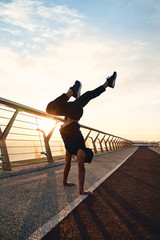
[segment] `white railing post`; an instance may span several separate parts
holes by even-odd
[[[57,125],[58,121],[56,121],[56,122],[51,130],[47,136],[46,137],[45,131],[41,129],[38,129],[36,130],[42,132],[44,140],[46,152],[46,156],[47,156],[48,163],[52,163],[54,162],[53,159],[49,143],[49,141]]]
[[[11,166],[9,157],[6,143],[6,139],[13,124],[18,114],[18,110],[16,110],[13,115],[6,127],[4,131],[2,133],[1,127],[0,130],[0,143],[2,155],[2,162],[3,170],[7,171],[11,171]]]

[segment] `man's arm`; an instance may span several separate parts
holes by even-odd
[[[65,162],[65,166],[63,174],[63,185],[66,186],[72,186],[76,185],[72,183],[68,183],[67,181],[69,173],[71,167],[71,163],[72,155],[67,151],[66,150]]]

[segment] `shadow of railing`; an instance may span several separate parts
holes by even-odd
[[[2,169],[5,171],[12,171],[12,166],[16,163],[23,164],[28,163],[39,162],[54,163],[62,161],[62,158],[64,158],[65,152],[64,146],[62,140],[60,136],[59,129],[61,125],[64,121],[64,119],[60,117],[50,115],[44,112],[0,97],[0,153],[0,157]],[[82,133],[84,136],[87,147],[89,147],[93,150],[95,154],[105,152],[112,151],[123,148],[129,147],[132,145],[132,141],[126,139],[82,125],[80,125]]]

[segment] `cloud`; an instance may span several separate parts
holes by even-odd
[[[49,8],[48,7],[40,6],[38,9],[38,15],[47,19],[52,19],[56,20],[56,22],[66,23],[71,24],[80,23],[81,25],[81,19],[82,19],[85,17],[79,14],[74,10],[70,10],[67,6],[63,5],[57,5],[57,6]]]
[[[44,6],[42,1],[20,0],[13,0],[12,2],[6,3],[0,3],[0,13],[1,21],[8,24],[23,28],[24,29],[32,32],[34,31],[43,29],[44,30],[46,26],[50,25],[53,29],[55,28],[57,23],[62,23],[65,25],[67,24],[71,25],[80,24],[81,26],[81,21],[84,17],[76,12],[75,10],[68,9],[68,7],[64,5],[60,6],[61,5],[57,6],[48,7]]]
[[[82,93],[88,90],[98,86],[104,82],[106,77],[116,70],[118,73],[118,77],[115,90],[110,89],[93,103],[91,102],[85,111],[85,114],[82,120],[82,124],[91,126],[118,135],[134,139],[137,133],[135,129],[147,128],[150,123],[149,117],[152,116],[153,125],[156,125],[159,114],[154,110],[159,108],[160,71],[159,66],[159,55],[157,54],[160,50],[159,45],[153,45],[148,41],[141,41],[137,38],[129,41],[125,38],[115,38],[107,34],[102,36],[102,34],[96,35],[89,26],[84,25],[84,16],[82,16],[76,11],[65,6],[58,6],[52,5],[49,7],[45,6],[42,1],[20,0],[15,0],[10,3],[0,3],[0,11],[1,19],[5,26],[2,26],[2,30],[13,35],[6,41],[6,45],[0,48],[0,59],[1,63],[0,76],[2,89],[1,90],[1,96],[8,99],[39,109],[44,110],[47,103],[51,100],[67,90],[76,79],[81,80],[83,84]],[[153,134],[151,137],[154,137],[155,130]]]
[[[7,32],[13,35],[18,36],[20,33],[20,31],[18,30],[7,28],[0,28],[0,32],[1,31]]]
[[[121,96],[120,100],[124,105],[125,98],[128,97],[128,101],[132,101],[139,104],[151,103],[152,101],[155,103],[159,93],[159,80],[158,67],[159,69],[158,61],[155,57],[155,53],[156,49],[152,48],[149,44],[136,42],[124,45],[124,42],[111,42],[107,38],[103,39],[97,37],[82,35],[78,35],[72,39],[64,39],[58,38],[54,44],[48,44],[43,51],[35,55],[29,54],[31,53],[21,54],[15,53],[7,48],[5,49],[1,49],[0,56],[2,64],[1,66],[4,72],[2,79],[5,78],[5,81],[12,82],[13,76],[17,76],[14,81],[23,89],[23,85],[27,80],[27,84],[40,86],[54,84],[55,88],[61,89],[62,83],[65,89],[76,79],[84,80],[83,91],[91,88],[90,83],[95,87],[103,82],[107,76],[111,74],[115,69],[118,73],[118,82],[117,80],[118,89],[114,92],[119,96]],[[46,87],[47,91],[46,96],[46,100],[53,97],[53,89]],[[35,44],[27,48],[39,48],[39,44]],[[13,44],[22,45],[23,43],[13,42]],[[146,71],[151,65],[152,63],[152,70]],[[39,43],[39,39],[34,39],[35,43]],[[149,97],[153,94],[152,98]],[[12,86],[16,88],[16,85]]]
[[[70,38],[82,30],[84,23],[83,21],[85,17],[77,13],[77,11],[73,9],[69,9],[66,5],[61,5],[63,6],[51,4],[48,8],[43,1],[21,0],[13,0],[12,2],[6,3],[0,3],[0,18],[2,25],[1,29],[3,36],[4,41],[4,45],[9,46],[13,49],[13,45],[19,46],[19,52],[21,46],[21,51],[24,53],[36,53],[41,50],[42,50],[49,44],[55,41],[60,38]],[[11,35],[6,34],[10,33]]]
[[[31,22],[31,17],[34,13],[33,10],[33,6],[37,5],[38,2],[35,1],[35,3],[31,1],[22,0],[15,0],[10,3],[0,3],[0,11],[1,21],[2,21],[11,25],[17,26],[28,30],[29,31],[34,31],[35,27],[36,27],[35,22],[34,24],[32,20]]]
[[[12,41],[11,40],[11,44],[17,47],[21,47],[24,46],[24,42]]]

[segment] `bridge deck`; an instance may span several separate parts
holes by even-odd
[[[160,198],[159,183],[160,155],[147,148],[140,148],[130,157],[130,156],[137,148],[128,148],[120,151],[109,153],[95,157],[93,163],[86,167],[86,182],[85,187],[93,189],[96,188],[93,195],[88,197],[60,223],[50,232],[49,232],[56,223],[58,221],[66,215],[64,210],[68,211],[76,206],[76,204],[82,201],[84,197],[78,197],[78,186],[70,188],[61,186],[62,178],[63,166],[43,170],[37,172],[24,174],[4,179],[0,179],[0,187],[1,191],[0,200],[0,209],[1,213],[0,226],[0,239],[27,239],[31,235],[30,239],[40,239],[44,236],[44,239],[90,239],[159,239],[160,235],[157,228],[160,224],[159,202]],[[74,162],[69,179],[77,184],[77,164]],[[106,180],[107,175],[111,172],[118,166],[125,161],[127,157],[129,157],[127,161],[115,172]],[[97,189],[96,186],[101,183],[101,179],[105,180]],[[60,212],[62,215],[56,215]]]

